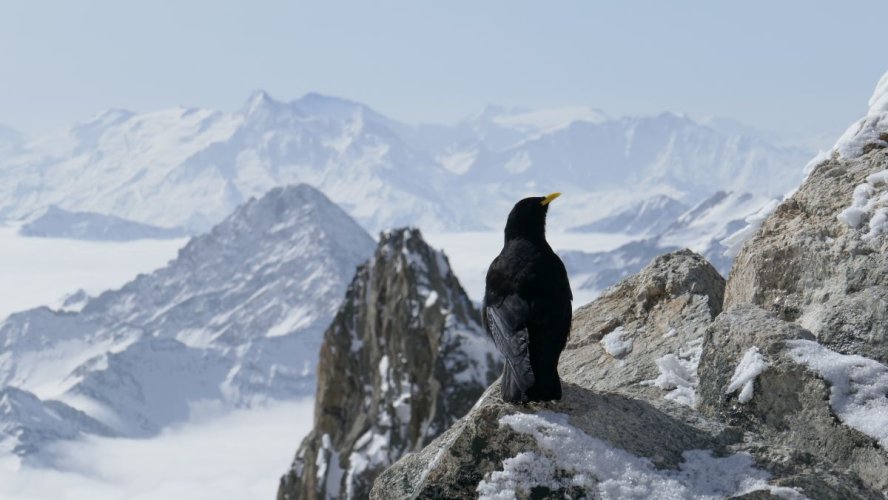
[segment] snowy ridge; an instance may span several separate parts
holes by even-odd
[[[80,312],[62,312],[41,308],[12,315],[0,325],[0,385],[32,392],[43,401],[56,399],[92,417],[122,436],[150,436],[172,423],[187,419],[191,403],[208,399],[241,405],[266,399],[283,399],[312,394],[315,386],[315,369],[322,333],[334,313],[355,267],[370,254],[375,243],[365,231],[317,190],[305,185],[275,189],[260,199],[251,200],[207,234],[192,239],[166,267],[137,278],[120,289],[87,299]]]
[[[834,149],[842,158],[851,159],[860,156],[873,147],[888,147],[888,71],[879,80],[873,93],[868,102],[869,108],[866,115],[848,128],[835,144]]]

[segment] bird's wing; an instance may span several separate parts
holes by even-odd
[[[510,294],[499,305],[485,305],[485,311],[486,328],[498,350],[502,353],[505,359],[515,376],[515,382],[522,393],[534,384],[534,377],[529,358],[529,332],[527,328],[527,322],[530,312],[530,306],[516,294]]]

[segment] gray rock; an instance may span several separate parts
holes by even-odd
[[[606,291],[600,298],[575,312],[569,342],[560,362],[560,372],[565,380],[594,391],[615,391],[661,403],[667,393],[651,384],[643,385],[644,381],[656,379],[659,374],[656,361],[667,354],[682,355],[698,359],[704,333],[715,316],[720,313],[725,281],[704,258],[687,249],[657,257],[640,273],[630,277]],[[603,337],[621,333],[620,341],[631,344],[626,353],[615,355],[607,351]],[[693,393],[692,388],[688,393],[692,404]]]
[[[852,192],[871,174],[888,169],[888,159],[883,149],[872,149],[866,154],[850,160],[835,156],[816,167],[798,191],[765,220],[757,234],[746,243],[735,261],[726,290],[726,307],[742,303],[755,304],[773,312],[783,319],[796,322],[813,333],[820,342],[841,353],[863,355],[888,364],[888,283],[885,278],[888,274],[888,240],[883,236],[866,238],[866,226],[872,215],[864,216],[860,227],[850,227],[838,219],[839,214],[852,204]]]
[[[359,269],[346,294],[346,298],[324,338],[320,356],[314,429],[301,445],[290,471],[282,478],[278,499],[345,498],[366,498],[377,475],[404,454],[419,451],[470,409],[482,392],[499,373],[492,346],[482,332],[479,315],[458,282],[444,254],[426,245],[417,229],[403,229],[383,234],[373,258]]]
[[[814,340],[813,334],[795,324],[783,321],[756,306],[738,304],[719,316],[708,332],[699,369],[700,383],[698,394],[701,412],[725,423],[756,434],[769,446],[792,449],[798,454],[808,455],[810,460],[848,471],[862,480],[864,485],[888,495],[888,456],[873,438],[843,424],[830,407],[830,384],[790,356],[791,340]],[[727,390],[732,377],[745,352],[754,346],[768,365],[754,380],[753,397],[742,404],[736,394]]]

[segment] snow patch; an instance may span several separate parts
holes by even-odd
[[[660,373],[656,379],[643,381],[641,385],[650,385],[669,391],[664,398],[689,407],[694,407],[696,402],[695,391],[699,381],[697,371],[702,353],[703,337],[690,341],[686,347],[679,350],[678,354],[670,353],[657,359],[656,363]],[[669,331],[674,334],[674,328]]]
[[[815,372],[830,384],[830,405],[840,420],[847,425],[878,440],[882,448],[888,448],[888,366],[872,359],[857,355],[848,355],[837,353],[814,341],[802,340],[788,341],[789,350],[788,355],[792,360],[807,367]]]
[[[616,358],[622,357],[632,351],[632,340],[622,340],[622,334],[626,333],[622,326],[618,326],[614,330],[603,336],[600,342],[605,351],[610,355]]]
[[[888,232],[888,169],[868,176],[865,182],[855,187],[852,196],[852,204],[837,215],[837,219],[853,229],[859,228],[865,218],[869,216],[868,231],[863,235],[863,239],[869,239]]]
[[[783,498],[805,498],[795,489],[770,486],[766,483],[770,476],[766,471],[755,468],[753,458],[744,453],[715,458],[710,450],[691,450],[683,453],[684,460],[677,471],[657,469],[649,459],[637,456],[590,436],[570,424],[567,415],[543,411],[535,414],[516,414],[503,416],[498,422],[518,432],[534,436],[540,452],[525,452],[503,461],[503,469],[489,474],[479,483],[477,491],[481,499],[511,499],[528,496],[534,487],[542,486],[554,491],[573,488],[598,492],[596,497],[607,499],[646,498],[722,498],[764,489]]]
[[[747,403],[752,399],[754,387],[753,387],[755,378],[765,370],[769,365],[764,359],[757,347],[753,346],[747,350],[736,368],[725,393],[728,394],[739,391],[738,401],[741,403]]]

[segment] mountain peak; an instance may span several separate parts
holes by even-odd
[[[384,231],[372,259],[358,269],[335,319],[326,331],[320,355],[314,429],[302,444],[290,472],[283,478],[278,498],[367,498],[375,477],[396,459],[429,443],[468,410],[497,374],[492,347],[482,332],[479,316],[450,269],[445,255],[426,244],[417,228]]]
[[[244,114],[253,115],[264,110],[270,110],[278,107],[281,103],[273,98],[265,91],[261,89],[257,89],[251,93],[247,100],[242,108]]]

